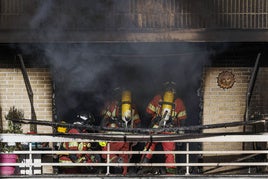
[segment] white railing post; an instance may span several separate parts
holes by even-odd
[[[188,154],[189,150],[189,142],[187,142],[186,145],[186,152],[187,150],[186,159],[186,164],[189,164],[189,152]],[[186,173],[184,174],[189,175],[190,174],[189,171],[189,165],[187,165],[186,168]]]
[[[107,142],[107,152],[108,150],[107,159],[107,170],[106,175],[109,175],[110,173],[110,165],[109,167],[110,159],[110,152],[109,154],[110,150],[110,142]]]
[[[34,174],[32,169],[33,163],[32,159],[33,161],[32,156],[32,144],[30,141],[29,146],[29,175],[30,175]]]

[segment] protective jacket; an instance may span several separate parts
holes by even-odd
[[[100,162],[100,157],[95,156],[97,155],[85,154],[69,154],[68,153],[61,155],[59,158],[59,162],[62,163],[91,163]],[[64,142],[62,146],[64,150],[85,151],[90,150],[91,144],[92,143],[86,142],[81,142],[73,141],[71,142]],[[77,167],[69,167],[67,168],[72,168],[72,172],[75,173],[82,173],[81,168]],[[73,128],[68,131],[69,134],[77,134],[82,133],[77,129]]]

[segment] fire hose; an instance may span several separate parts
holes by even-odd
[[[11,121],[19,123],[28,124],[35,124],[48,126],[55,127],[64,127],[73,128],[84,129],[101,132],[104,131],[110,131],[123,132],[137,134],[150,134],[154,133],[154,134],[166,132],[170,132],[177,133],[177,134],[181,131],[195,131],[203,129],[222,128],[240,126],[267,122],[267,119],[262,119],[245,121],[241,121],[225,123],[211,124],[205,125],[185,126],[181,127],[163,128],[133,128],[114,128],[104,127],[92,125],[68,124],[70,123],[61,123],[46,121],[39,120],[35,121],[33,121],[30,119],[10,119]]]
[[[231,127],[235,126],[253,124],[257,123],[266,122],[266,119],[258,120],[253,120],[240,122],[236,122],[215,124],[206,125],[188,126],[176,128],[156,128],[152,129],[136,128],[137,129],[119,128],[114,129],[112,128],[106,128],[98,126],[86,125],[71,124],[65,123],[60,123],[45,121],[33,121],[29,119],[10,119],[14,122],[17,122],[25,124],[34,124],[50,126],[55,127],[61,126],[74,128],[84,128],[92,130],[101,132],[108,131],[119,131],[128,133],[129,134],[119,133],[121,134],[98,133],[69,134],[68,133],[64,134],[52,134],[50,135],[74,138],[90,139],[94,140],[107,141],[115,141],[144,142],[150,142],[154,141],[155,142],[169,140],[177,140],[186,139],[207,137],[214,136],[230,134],[246,134],[245,132],[221,133],[196,133],[195,131],[199,129],[205,129],[225,127]],[[191,133],[177,134],[180,130],[187,131],[194,131]],[[168,134],[160,134],[165,131],[173,132],[177,133],[166,135]],[[146,134],[141,137],[139,136],[135,136],[135,134]]]

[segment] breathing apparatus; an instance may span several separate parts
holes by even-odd
[[[174,98],[175,91],[174,88],[175,83],[173,82],[167,82],[164,84],[166,87],[166,91],[164,92],[162,106],[161,114],[162,118],[162,122],[163,124],[161,125],[165,126],[167,121],[171,118],[170,117],[172,114]]]
[[[164,120],[164,124],[163,124],[165,127],[166,121],[168,121],[171,115],[173,106],[174,94],[172,91],[167,91],[164,93],[162,107],[161,115],[163,120]]]
[[[128,122],[131,121],[132,116],[131,103],[131,92],[129,90],[126,90],[122,91],[121,101],[122,105],[121,112],[122,119],[125,123],[125,127],[129,126],[128,125]]]

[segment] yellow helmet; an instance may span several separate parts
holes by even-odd
[[[105,147],[107,144],[108,143],[104,141],[100,141],[99,144],[101,147]]]
[[[62,133],[66,133],[67,131],[67,127],[62,126],[58,126],[60,127],[57,127],[57,132]],[[61,123],[65,123],[63,120]]]

